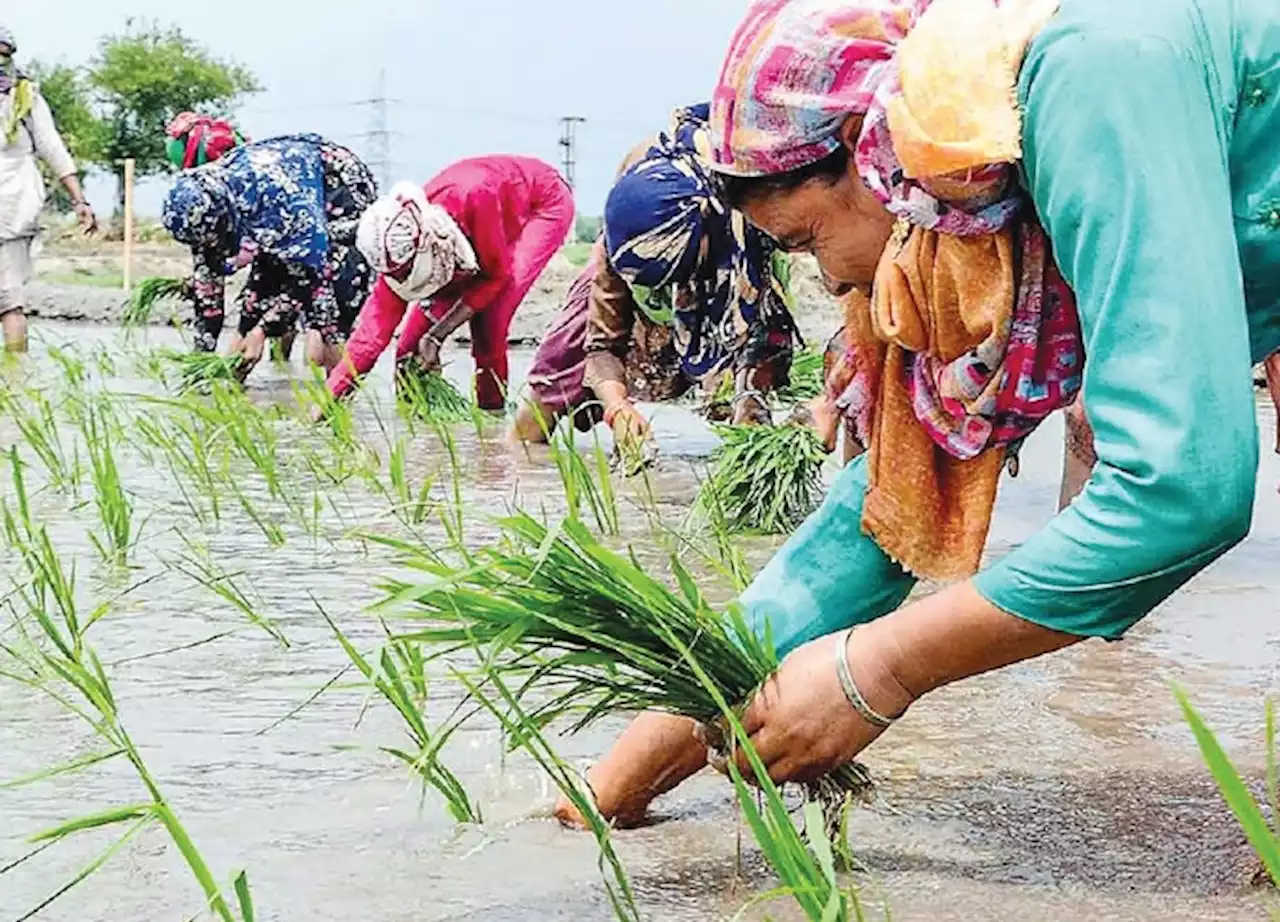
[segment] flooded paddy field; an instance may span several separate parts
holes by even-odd
[[[510,448],[500,424],[455,427],[450,451],[435,432],[409,430],[393,413],[389,370],[382,366],[352,407],[355,429],[366,454],[341,452],[291,415],[303,371],[262,366],[251,379],[246,397],[268,417],[287,476],[278,493],[246,458],[233,458],[216,515],[208,497],[181,494],[178,475],[145,436],[146,422],[173,418],[146,360],[155,345],[181,346],[176,333],[92,327],[40,324],[34,354],[6,372],[14,392],[33,391],[54,406],[64,451],[92,464],[64,405],[68,391],[111,395],[118,476],[133,505],[124,567],[103,562],[104,526],[90,475],[60,493],[11,412],[0,413],[0,449],[17,445],[29,484],[31,514],[74,576],[81,613],[103,612],[87,633],[109,679],[122,725],[221,885],[239,868],[248,871],[260,919],[392,922],[610,920],[592,837],[563,830],[548,817],[555,792],[540,770],[521,755],[504,756],[497,727],[470,724],[449,742],[444,758],[483,809],[485,825],[460,827],[404,766],[378,750],[405,742],[400,718],[362,685],[321,609],[360,650],[375,651],[384,635],[366,608],[380,599],[378,582],[396,571],[395,555],[361,532],[445,544],[448,535],[436,517],[406,523],[389,470],[392,450],[403,444],[409,482],[437,479],[432,501],[448,503],[456,473],[466,543],[479,547],[494,538],[493,518],[518,507],[555,517],[564,511],[564,485],[547,451]],[[1254,535],[1116,645],[1097,643],[943,691],[925,701],[865,756],[880,785],[879,802],[854,814],[851,832],[867,914],[906,922],[1092,919],[1151,922],[1267,919],[1267,896],[1248,885],[1257,864],[1206,770],[1170,691],[1183,685],[1243,770],[1261,777],[1263,700],[1280,686],[1280,463],[1263,451]],[[773,883],[726,781],[709,772],[659,803],[652,826],[613,834],[644,918],[669,922],[729,919]],[[202,917],[202,894],[164,828],[151,824],[35,919],[87,922],[175,922]],[[655,563],[666,553],[652,523],[682,529],[716,437],[687,407],[660,407],[650,411],[664,455],[646,490],[618,484],[623,540]],[[117,758],[20,788],[0,788],[0,869],[32,852],[27,837],[69,819],[148,799],[132,765]],[[88,725],[39,691],[0,677],[0,784],[101,750]],[[1004,484],[988,553],[1004,555],[1054,515],[1060,469],[1062,423],[1051,419],[1023,450],[1020,478]],[[0,922],[20,920],[115,842],[126,826],[106,826],[69,837],[0,875]],[[623,723],[612,719],[556,744],[563,758],[583,767],[603,752]],[[8,603],[23,562],[8,544],[0,550],[0,596]],[[461,689],[442,678],[431,690],[431,714],[443,720],[457,703]],[[747,918],[800,919],[783,901],[748,911]],[[241,591],[258,623],[208,584]],[[757,568],[775,543],[751,539],[745,553]],[[1274,417],[1259,403],[1263,446],[1274,445]],[[11,508],[17,500],[6,464],[0,494]],[[731,590],[706,572],[707,593],[726,599]],[[0,643],[21,646],[4,612]],[[470,363],[460,354],[450,368],[461,382]],[[530,360],[514,356],[517,377]]]

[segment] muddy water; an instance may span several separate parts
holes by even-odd
[[[310,592],[363,646],[376,646],[377,633],[360,610],[378,595],[372,584],[392,566],[385,554],[347,539],[336,522],[319,542],[290,530],[288,544],[272,549],[254,526],[233,515],[208,532],[184,519],[160,471],[136,462],[123,475],[150,518],[134,578],[154,576],[93,629],[93,639],[111,670],[123,719],[170,799],[219,875],[247,867],[263,920],[390,921],[609,919],[591,841],[540,818],[552,797],[537,771],[518,758],[501,761],[494,732],[470,730],[452,745],[448,761],[483,803],[489,822],[484,830],[454,830],[435,801],[373,748],[402,739],[395,719],[343,682],[283,724],[282,720],[347,663],[309,597]],[[921,705],[867,757],[883,784],[882,803],[856,816],[853,843],[867,866],[865,900],[888,903],[896,920],[1235,920],[1267,918],[1265,903],[1246,886],[1252,867],[1248,851],[1207,778],[1168,693],[1171,680],[1186,686],[1245,767],[1259,769],[1262,699],[1278,687],[1280,556],[1280,465],[1268,450],[1263,455],[1255,536],[1117,645],[1095,644],[945,691]],[[720,778],[703,776],[660,804],[655,825],[616,836],[647,919],[725,920],[770,883]],[[39,917],[47,920],[177,922],[198,915],[199,896],[164,833],[152,830]],[[0,790],[0,868],[26,851],[22,837],[68,817],[144,798],[125,766],[114,763],[17,792]],[[497,436],[458,432],[473,540],[484,538],[483,516],[511,504],[553,505],[561,487],[547,459],[508,450]],[[88,732],[45,700],[0,683],[0,782],[91,750]],[[990,553],[1004,554],[1053,515],[1062,431],[1053,422],[1027,446],[1022,477],[1003,488]],[[173,526],[205,542],[223,569],[240,573],[292,644],[284,651],[198,587],[165,571],[164,561],[181,551]],[[714,445],[709,433],[685,409],[661,408],[654,420],[667,457],[656,479],[664,514],[674,523],[695,491],[695,462]],[[0,922],[8,922],[46,896],[112,839],[98,832],[53,848],[0,878]],[[125,588],[98,570],[86,533],[95,513],[43,495],[35,501],[64,555],[76,555],[82,595],[99,602]],[[347,521],[389,530],[385,501],[354,488],[339,500]],[[563,743],[562,755],[584,761],[600,755],[620,725],[614,722]],[[108,330],[45,325],[46,341],[74,340],[87,350],[116,339]],[[265,403],[288,400],[288,378],[265,367],[253,381],[253,399]],[[235,635],[181,652],[139,659],[230,630]],[[423,440],[420,472],[439,463],[439,448]],[[361,398],[361,422],[373,430],[373,401]],[[1265,444],[1273,444],[1274,420],[1260,408]],[[451,690],[440,686],[433,705],[446,714]],[[753,562],[767,558],[768,545],[752,545]],[[385,368],[369,394],[386,393]],[[9,444],[13,432],[0,421],[0,443]],[[782,904],[773,917],[797,918]],[[37,348],[34,367],[50,365]]]

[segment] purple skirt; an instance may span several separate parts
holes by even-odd
[[[586,366],[585,346],[588,322],[590,294],[597,267],[593,258],[571,286],[563,306],[538,348],[528,378],[528,384],[534,396],[547,409],[558,414],[581,407],[594,401],[594,394],[584,385]]]

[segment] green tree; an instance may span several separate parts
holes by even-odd
[[[261,90],[253,74],[234,62],[218,58],[175,27],[162,27],[154,22],[136,25],[129,19],[124,33],[103,37],[97,55],[90,64],[87,77],[107,129],[106,141],[94,162],[117,176],[119,202],[123,203],[124,188],[122,159],[133,158],[138,177],[153,175],[171,170],[164,151],[164,130],[169,120],[184,110],[226,115],[245,95]]]
[[[578,243],[594,243],[598,238],[603,226],[602,217],[581,215],[576,219],[575,238]]]

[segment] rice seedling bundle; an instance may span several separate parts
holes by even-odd
[[[177,390],[182,394],[205,389],[216,381],[236,381],[242,360],[239,355],[225,356],[212,352],[179,352],[172,350],[162,350],[161,357],[176,369],[178,376]]]
[[[375,539],[400,552],[403,565],[430,577],[426,582],[387,581],[383,606],[422,624],[401,637],[437,647],[437,658],[474,650],[490,670],[502,676],[521,698],[537,698],[529,716],[541,726],[566,717],[574,733],[607,715],[653,709],[710,723],[722,718],[721,700],[743,706],[779,666],[770,637],[756,637],[738,609],[714,610],[676,556],[670,562],[677,590],[648,574],[637,562],[602,546],[580,522],[565,520],[556,531],[522,512],[501,523],[506,542],[469,556],[461,567],[452,566],[431,550],[391,539]],[[830,778],[841,792],[864,793],[869,785],[864,768],[851,765]]]
[[[791,365],[789,383],[778,391],[778,397],[785,403],[801,403],[819,396],[824,392],[824,354],[820,351],[805,348],[796,354]]]
[[[141,280],[135,287],[126,305],[122,318],[123,325],[127,327],[145,325],[151,321],[155,305],[164,300],[188,297],[189,283],[183,279],[157,276]]]
[[[732,533],[759,534],[786,534],[797,528],[817,506],[821,492],[821,470],[828,454],[819,437],[810,428],[801,426],[722,426],[715,428],[723,443],[712,456],[713,471],[700,490],[696,505],[699,512]]]
[[[440,371],[424,371],[417,368],[407,367],[400,370],[398,391],[402,404],[413,414],[430,423],[449,424],[468,422],[475,419],[476,407]]]

